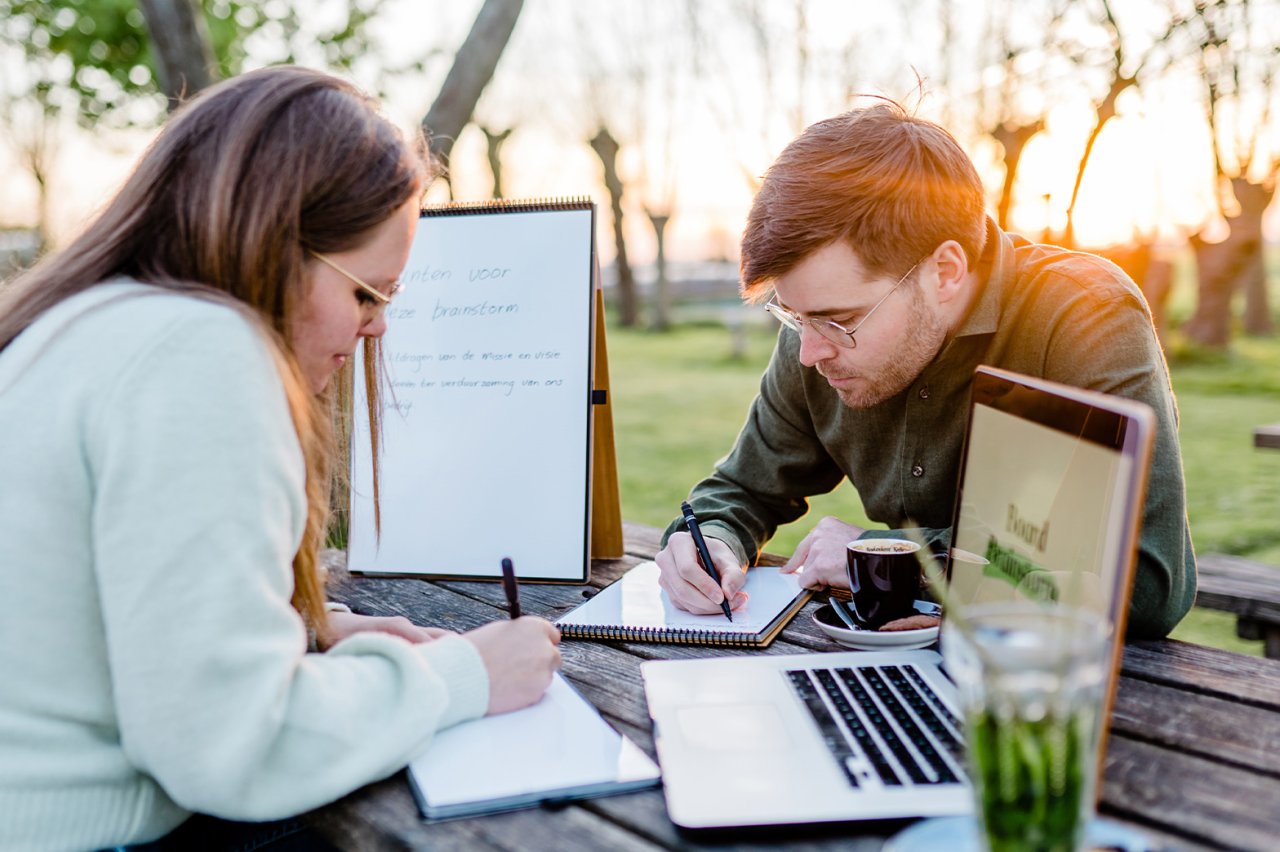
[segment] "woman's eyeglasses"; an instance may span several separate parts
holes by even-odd
[[[326,255],[315,251],[308,250],[313,257],[329,266],[350,280],[361,288],[364,293],[373,298],[377,308],[384,308],[403,290],[403,285],[398,282],[394,285],[390,293],[385,293],[373,287]]]

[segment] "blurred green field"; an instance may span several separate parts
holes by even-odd
[[[772,349],[774,333],[770,325],[749,325],[741,334],[743,356],[735,358],[732,334],[718,323],[680,325],[666,334],[610,328],[608,338],[623,515],[628,520],[665,527],[690,489],[731,447]],[[1171,343],[1173,378],[1181,413],[1181,431],[1192,533],[1198,552],[1228,552],[1280,566],[1280,451],[1254,450],[1251,429],[1258,424],[1280,422],[1280,340],[1239,340],[1227,354],[1195,352],[1176,340]],[[866,521],[857,495],[847,483],[830,494],[813,499],[809,515],[779,531],[767,549],[788,554],[816,521],[828,513],[856,523]],[[1255,654],[1261,653],[1261,643],[1236,639],[1234,616],[1195,609],[1172,635],[1184,640]]]

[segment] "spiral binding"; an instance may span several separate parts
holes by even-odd
[[[693,628],[619,627],[580,625],[559,625],[562,635],[570,638],[615,641],[632,641],[689,644],[708,646],[747,647],[760,647],[760,640],[754,634],[737,634],[706,631]]]
[[[541,198],[516,200],[498,199],[470,202],[455,202],[422,208],[420,212],[424,216],[438,216],[461,215],[480,213],[560,211],[575,210],[588,210],[594,208],[594,202],[586,196],[563,198]]]

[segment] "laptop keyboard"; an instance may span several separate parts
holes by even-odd
[[[816,722],[823,740],[851,786],[858,787],[872,774],[887,788],[959,782],[962,756],[959,721],[945,706],[913,665],[908,664],[786,671],[789,682]]]

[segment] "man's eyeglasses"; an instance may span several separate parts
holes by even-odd
[[[403,285],[398,282],[394,285],[390,293],[385,293],[373,287],[326,255],[315,251],[308,250],[313,257],[329,266],[359,286],[363,292],[374,300],[373,305],[378,308],[384,308],[403,290]]]
[[[781,322],[798,333],[807,325],[825,339],[843,348],[856,349],[856,333],[870,317],[916,269],[922,261],[917,261],[862,318],[852,329],[828,319],[815,317],[806,318],[778,304],[775,294],[764,307]]]

